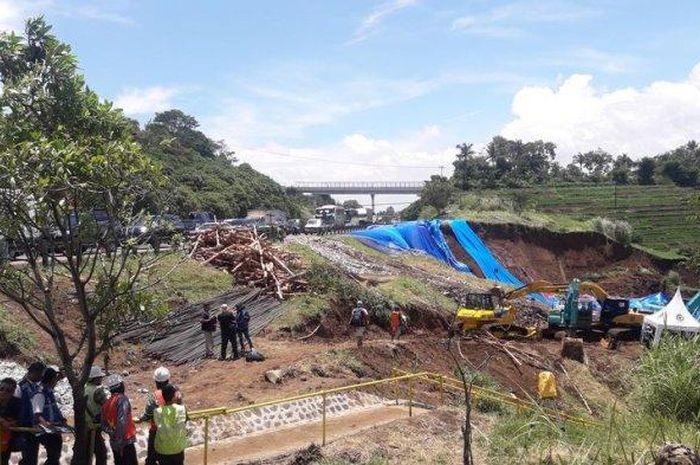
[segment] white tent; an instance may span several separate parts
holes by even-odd
[[[689,335],[691,334],[700,333],[700,323],[691,314],[684,303],[679,288],[673,298],[664,308],[653,314],[644,317],[642,332],[642,337],[643,341],[653,335],[653,345],[656,345],[660,340],[663,332],[667,331]]]

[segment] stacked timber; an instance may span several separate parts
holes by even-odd
[[[226,270],[233,276],[236,283],[265,289],[267,293],[274,293],[280,300],[287,296],[300,294],[306,290],[307,284],[300,275],[293,272],[287,264],[293,257],[273,247],[271,243],[254,228],[250,229],[232,228],[221,224],[213,228],[194,233],[191,239],[193,244],[189,255],[203,264],[209,264]]]
[[[120,338],[122,340],[145,343],[145,351],[148,355],[177,364],[183,364],[203,359],[205,355],[204,340],[199,322],[201,318],[204,304],[210,304],[212,314],[217,315],[222,304],[226,304],[232,309],[238,303],[245,305],[251,316],[249,327],[251,335],[257,335],[273,320],[283,312],[285,304],[272,297],[262,295],[262,290],[236,287],[231,291],[208,300],[182,306],[170,311],[163,319],[147,322],[135,322],[125,328]],[[220,332],[217,327],[215,335],[215,345],[220,347]]]

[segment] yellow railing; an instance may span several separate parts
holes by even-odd
[[[327,432],[326,409],[328,396],[345,392],[354,391],[365,388],[383,385],[392,385],[396,404],[399,404],[401,383],[406,382],[408,409],[409,418],[413,415],[414,397],[414,381],[424,381],[438,386],[440,404],[444,403],[445,389],[462,392],[463,388],[462,382],[451,377],[429,372],[410,373],[399,369],[393,369],[392,377],[373,381],[319,391],[237,407],[220,407],[200,410],[189,412],[188,417],[192,420],[204,419],[203,465],[207,465],[208,461],[209,435],[210,418],[217,416],[234,414],[269,406],[282,404],[321,396],[322,402],[321,435],[322,445],[326,444]],[[482,398],[501,403],[514,407],[519,411],[540,411],[547,415],[553,416],[557,418],[586,425],[598,425],[594,421],[572,416],[540,406],[536,402],[517,398],[490,389],[474,386],[472,390],[472,403]],[[13,431],[22,431],[35,430],[27,428],[12,428]]]

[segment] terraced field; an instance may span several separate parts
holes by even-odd
[[[635,242],[645,247],[661,251],[676,251],[687,246],[700,247],[700,222],[697,218],[700,212],[688,202],[695,196],[700,195],[700,191],[671,185],[655,186],[626,186],[600,185],[577,185],[561,187],[538,187],[522,189],[502,189],[497,194],[510,196],[517,191],[527,193],[531,207],[540,212],[565,214],[574,218],[585,219],[598,216],[628,221],[633,227],[635,232]]]

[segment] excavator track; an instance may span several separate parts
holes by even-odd
[[[529,339],[534,337],[537,333],[536,329],[514,325],[490,325],[485,328],[494,336],[501,339]]]

